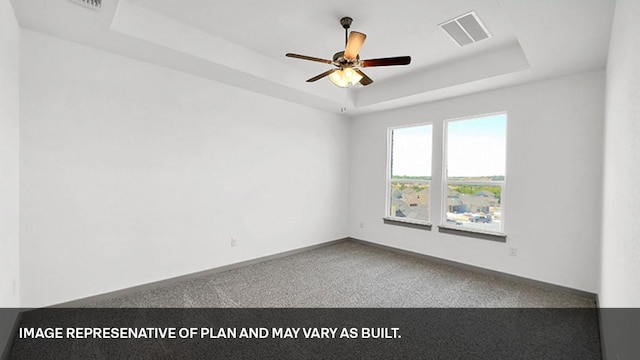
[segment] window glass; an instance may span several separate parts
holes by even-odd
[[[391,172],[393,179],[412,178],[431,179],[432,126],[430,125],[408,127],[398,128],[392,130]]]
[[[447,176],[451,179],[492,179],[496,177],[504,177],[505,173],[506,143],[506,114],[485,117],[472,119],[447,121]]]
[[[503,196],[506,178],[506,114],[498,114],[489,116],[462,120],[451,120],[446,122],[446,165],[443,209],[445,226],[461,227],[465,229],[496,233],[504,233],[503,210]]]
[[[427,223],[429,222],[431,166],[432,136],[432,124],[391,129],[391,145],[389,162],[390,174],[387,184],[388,198],[387,216],[396,219]]]

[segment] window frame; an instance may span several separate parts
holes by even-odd
[[[476,233],[482,235],[495,236],[495,240],[502,241],[506,239],[506,229],[505,225],[506,213],[507,176],[508,138],[508,115],[507,111],[500,111],[491,113],[479,114],[455,118],[447,119],[442,122],[442,132],[443,136],[442,143],[442,160],[441,167],[442,171],[441,218],[439,228],[456,232],[472,234]],[[485,118],[498,115],[503,115],[506,117],[505,124],[505,173],[502,180],[481,181],[473,180],[448,180],[448,134],[450,122],[461,121]],[[460,226],[447,224],[448,200],[448,187],[452,184],[460,185],[483,186],[501,186],[500,203],[500,225],[498,231],[493,231],[471,228],[467,228]],[[480,238],[487,238],[482,236]]]
[[[430,121],[428,122],[414,123],[410,124],[387,127],[387,150],[386,173],[386,192],[385,210],[383,219],[387,224],[401,223],[405,223],[413,226],[430,230],[432,225],[432,215],[433,211],[432,200],[432,185],[434,164],[433,160],[434,140],[434,123]],[[392,169],[393,151],[393,131],[399,129],[426,126],[431,126],[431,147],[429,156],[431,157],[431,166],[429,180],[415,179],[393,179]],[[429,210],[428,220],[424,221],[397,217],[391,214],[391,183],[420,184],[426,184],[429,188],[428,212]]]

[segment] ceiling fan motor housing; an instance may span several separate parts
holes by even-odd
[[[336,53],[333,56],[333,63],[334,65],[342,68],[347,67],[354,67],[359,66],[360,62],[359,54],[355,60],[349,60],[344,57],[344,51],[341,51]]]

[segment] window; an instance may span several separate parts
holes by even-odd
[[[393,220],[428,224],[430,219],[430,205],[431,162],[432,142],[432,124],[427,124],[389,129],[390,150],[389,155],[389,167],[387,181],[387,217]]]
[[[443,226],[504,235],[504,197],[506,181],[506,114],[502,113],[475,118],[445,121],[444,165],[443,200]]]

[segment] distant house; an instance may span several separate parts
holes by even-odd
[[[461,194],[460,199],[461,203],[465,206],[465,212],[477,213],[480,212],[485,213],[489,213],[490,203],[486,197],[482,196],[478,196],[466,194]]]
[[[426,192],[416,192],[412,190],[410,190],[403,194],[403,201],[411,206],[424,205],[428,204],[429,198],[428,193]]]
[[[493,193],[486,191],[479,192],[473,195],[467,194],[461,194],[453,190],[449,190],[448,195],[448,211],[452,213],[464,213],[468,212],[473,213],[483,213],[487,214],[491,212],[489,208],[499,206],[499,202],[495,197]]]
[[[459,198],[453,197],[448,197],[448,212],[455,213],[464,213],[466,208]]]
[[[491,207],[498,207],[500,206],[500,202],[498,198],[497,199],[494,193],[489,191],[483,190],[475,194],[475,196],[480,196],[485,197],[488,201]]]
[[[428,206],[429,198],[428,191],[415,191],[412,187],[407,187],[403,189],[394,188],[391,195],[392,205],[392,214],[396,217],[404,217],[419,220],[428,220]]]

